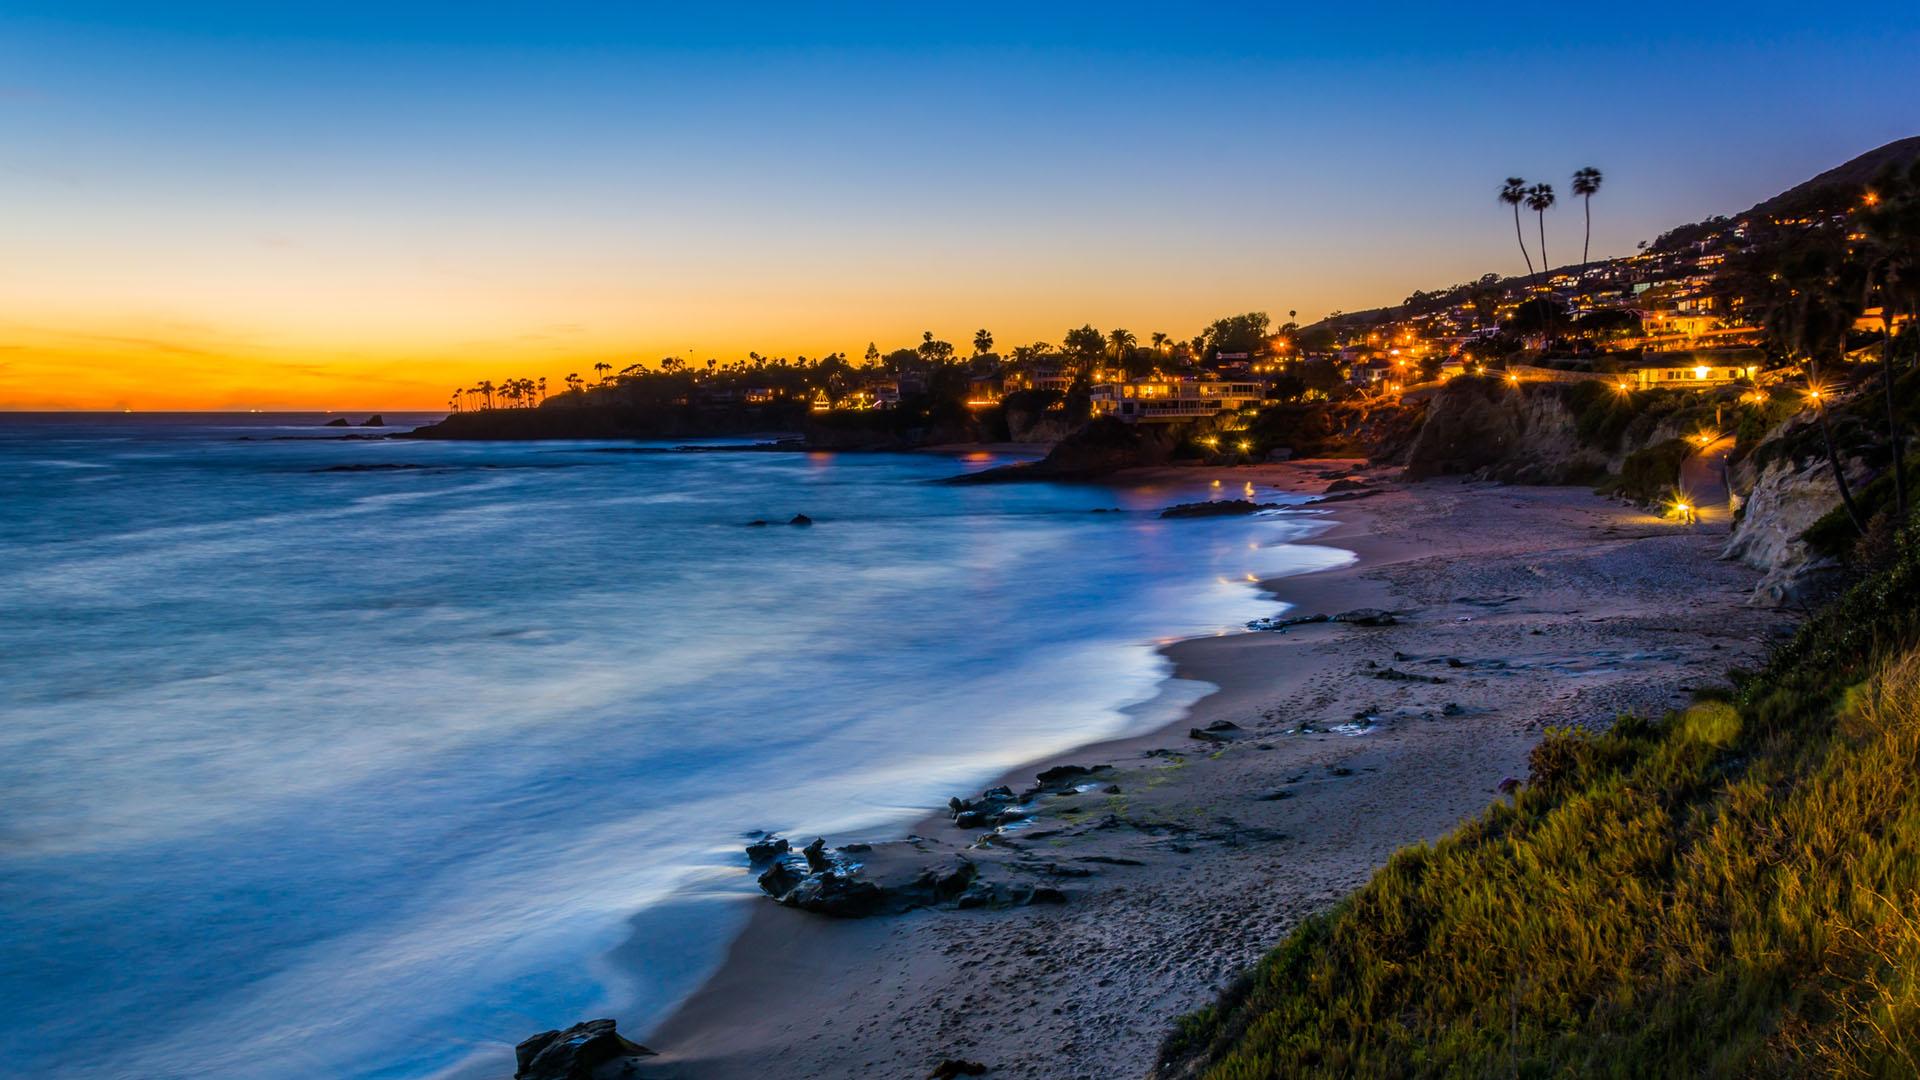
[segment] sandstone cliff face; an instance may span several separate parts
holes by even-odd
[[[1580,444],[1574,418],[1557,393],[1519,392],[1491,380],[1457,379],[1434,396],[1424,422],[1407,453],[1407,478],[1417,480],[1443,475],[1466,474],[1519,483],[1566,483],[1590,480],[1606,468],[1605,456]]]
[[[1783,457],[1770,460],[1762,469],[1739,469],[1734,479],[1736,492],[1744,488],[1742,512],[1722,553],[1723,558],[1738,560],[1766,574],[1749,602],[1757,606],[1782,606],[1812,603],[1835,585],[1842,569],[1837,561],[1814,551],[1802,538],[1808,528],[1839,504],[1838,489],[1828,464],[1821,458],[1798,462]],[[1865,485],[1869,472],[1858,460],[1848,463],[1848,480],[1857,487]]]

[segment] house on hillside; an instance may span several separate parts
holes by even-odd
[[[1742,366],[1698,364],[1690,366],[1652,366],[1635,369],[1634,376],[1639,389],[1669,388],[1705,388],[1753,379],[1758,373],[1758,367],[1753,365]]]
[[[1259,382],[1197,379],[1155,378],[1101,383],[1091,387],[1089,393],[1090,411],[1095,418],[1112,416],[1127,422],[1175,422],[1212,417],[1220,413],[1258,404],[1265,398],[1265,388]]]

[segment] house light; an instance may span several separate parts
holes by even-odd
[[[1695,379],[1703,380],[1707,378],[1709,373],[1709,368],[1705,366],[1695,366],[1694,371]]]
[[[1252,445],[1250,441],[1244,439],[1239,441],[1238,446],[1239,450],[1244,453],[1251,450]]]

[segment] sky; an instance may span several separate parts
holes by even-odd
[[[1590,164],[1607,176],[1591,207],[1593,256],[1624,255],[1671,226],[1741,209],[1870,148],[1920,132],[1920,16],[1911,5],[1816,6],[1643,4],[1510,6],[1099,4],[672,5],[330,3],[325,5],[10,1],[0,9],[0,409],[394,409],[442,407],[453,388],[489,378],[590,375],[593,363],[862,352],[917,343],[923,329],[962,346],[983,326],[1003,345],[1052,340],[1081,323],[1190,337],[1215,317],[1254,309],[1308,320],[1523,266],[1498,185],[1508,174],[1554,183],[1563,201],[1547,218],[1552,263],[1579,259],[1583,218],[1567,177]]]

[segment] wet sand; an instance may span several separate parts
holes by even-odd
[[[1003,781],[1018,790],[1051,764],[1108,764],[1095,790],[1041,800],[1038,817],[988,840],[996,868],[1059,887],[1067,903],[837,920],[759,902],[719,973],[642,1041],[659,1052],[638,1075],[668,1077],[921,1077],[947,1057],[983,1062],[994,1078],[1142,1076],[1174,1017],[1204,1004],[1307,914],[1330,906],[1405,844],[1436,838],[1495,799],[1502,778],[1525,775],[1526,754],[1546,726],[1601,725],[1623,710],[1655,714],[1762,657],[1785,619],[1743,604],[1759,575],[1717,559],[1725,522],[1684,528],[1580,490],[1439,482],[1402,487],[1366,470],[1383,494],[1327,506],[1337,526],[1311,541],[1353,550],[1360,560],[1345,568],[1264,583],[1295,614],[1375,607],[1397,612],[1396,626],[1364,627],[1333,623],[1180,642],[1166,649],[1178,676],[1219,686],[1177,724],[1145,736],[1092,746],[1015,772]],[[1359,463],[1307,462],[1220,470],[1223,481],[1313,492]],[[933,813],[914,830],[933,851],[977,852],[981,834]],[[1221,720],[1236,726],[1215,743],[1188,734]]]

